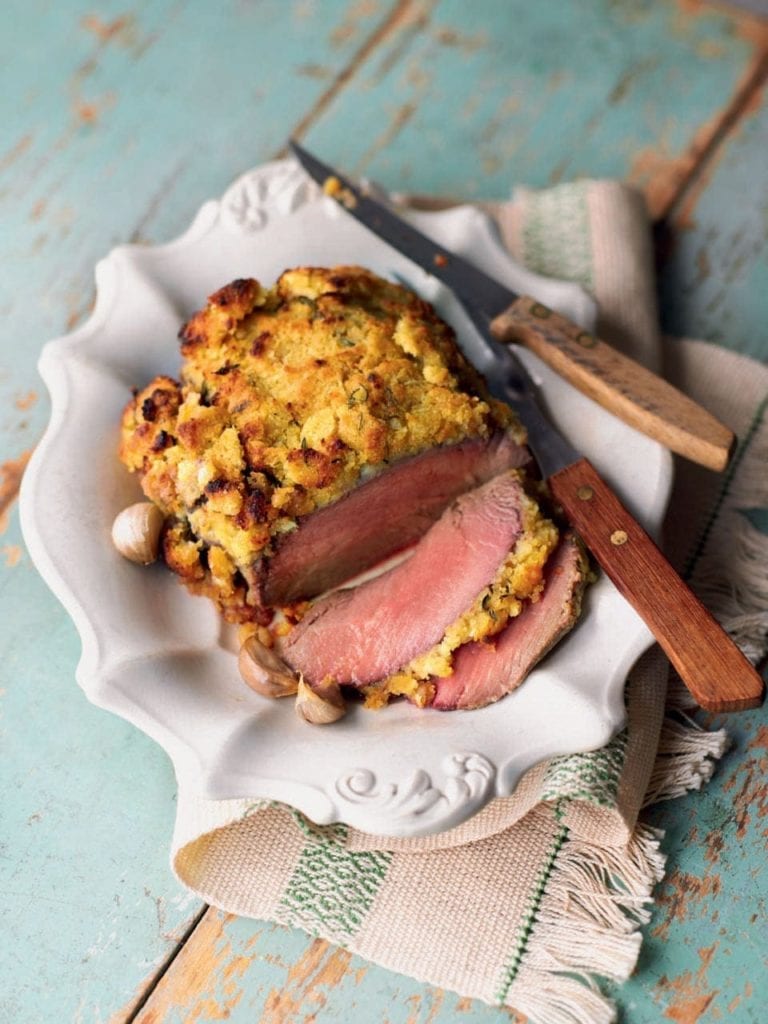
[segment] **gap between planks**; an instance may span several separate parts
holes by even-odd
[[[667,220],[677,212],[705,175],[722,146],[751,106],[768,79],[768,22],[756,26],[756,52],[741,81],[704,137],[694,138],[687,154],[683,158],[687,164],[677,180],[658,186],[658,199],[652,198],[652,180],[645,192],[655,220]],[[221,911],[203,904],[179,940],[178,945],[143,987],[137,1001],[128,1009],[111,1018],[111,1024],[147,1024],[164,1019],[155,1012],[162,1009],[166,985],[170,996],[176,986],[174,976],[181,972],[182,980],[192,968],[197,974],[206,951],[195,948],[202,942],[206,944],[210,931],[221,932]],[[420,0],[397,0],[380,24],[368,37],[292,131],[291,136],[300,140],[329,107],[375,50],[393,33],[425,10]],[[703,6],[699,9],[719,8],[738,21],[746,16],[737,6],[722,3]],[[332,948],[325,941],[316,939],[324,951]],[[275,153],[276,158],[286,155],[286,146]],[[347,952],[338,949],[339,956],[348,957]],[[745,17],[754,22],[754,15]]]
[[[137,995],[128,1007],[110,1018],[110,1024],[132,1024],[143,1010],[154,993],[162,978],[185,948],[187,943],[212,908],[204,903],[191,920],[178,941],[177,945],[158,970],[143,983]]]
[[[714,121],[705,138],[694,138],[690,151],[689,164],[676,183],[672,182],[665,195],[655,202],[648,201],[655,221],[666,221],[673,217],[706,174],[729,137],[744,116],[750,112],[756,99],[768,79],[768,22],[765,28],[765,41],[760,44],[741,81],[719,116]]]
[[[391,34],[410,22],[417,22],[424,15],[423,0],[397,0],[388,14],[362,44],[345,67],[340,70],[328,87],[319,97],[304,116],[295,126],[289,137],[301,140],[315,121],[320,117],[331,104],[338,94],[347,84],[380,44],[386,40]],[[288,153],[287,143],[275,154],[275,158],[285,157]]]
[[[209,907],[196,926],[196,940],[185,947],[184,956],[174,958],[158,984],[146,997],[125,1024],[164,1024],[178,1013],[183,1021],[227,1019],[243,997],[245,975],[254,959],[265,959],[255,948],[254,936],[243,946],[235,949],[227,933],[228,926],[237,918]],[[302,1007],[311,1003],[315,1012],[326,1003],[329,993],[348,975],[352,953],[323,939],[308,937],[299,955],[288,964],[274,958],[287,971],[280,983],[264,986],[258,1018],[262,1024],[294,1024]],[[255,939],[274,926],[270,922],[254,922]],[[118,1024],[119,1018],[113,1018],[111,1024]]]

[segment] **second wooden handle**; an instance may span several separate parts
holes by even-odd
[[[676,572],[653,542],[587,460],[582,459],[549,477],[549,486],[572,523],[605,572],[650,628],[700,707],[717,712],[742,710],[758,706],[763,700],[764,685],[760,676]]]
[[[626,422],[678,453],[708,468],[719,471],[725,468],[735,447],[735,436],[730,429],[670,384],[564,317],[528,296],[523,296],[492,322],[491,331],[499,341],[523,343],[568,381]]]

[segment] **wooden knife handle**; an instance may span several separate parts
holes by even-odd
[[[569,519],[610,579],[648,625],[687,687],[700,706],[714,712],[736,711],[760,706],[764,695],[763,679],[675,571],[648,535],[624,507],[615,494],[585,458],[550,476],[549,484],[556,499],[563,507]]]
[[[491,322],[491,331],[499,341],[522,343],[573,385],[623,420],[681,455],[708,468],[719,471],[726,467],[735,447],[736,438],[730,429],[670,384],[564,317],[528,296],[522,296]]]

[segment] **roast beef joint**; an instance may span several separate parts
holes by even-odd
[[[138,561],[134,549],[159,554],[192,593],[211,598],[225,618],[240,628],[249,685],[259,693],[273,692],[270,649],[282,667],[280,692],[343,689],[376,709],[401,696],[421,708],[447,710],[482,707],[513,689],[577,620],[588,570],[582,545],[542,511],[547,499],[531,471],[524,429],[511,409],[490,396],[481,377],[461,355],[452,330],[429,304],[407,289],[354,265],[330,268],[302,267],[285,271],[271,289],[248,277],[221,287],[180,329],[182,363],[179,381],[164,375],[136,388],[123,413],[119,456],[140,479],[150,510],[158,528],[152,537],[131,535],[119,550]]]

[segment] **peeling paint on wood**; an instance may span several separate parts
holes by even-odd
[[[708,186],[724,154],[724,149],[716,144],[738,124],[740,131],[745,119],[759,114],[764,100],[765,84],[768,71],[768,56],[764,50],[760,50],[746,68],[730,102],[722,113],[709,125],[700,130],[693,142],[690,152],[697,157],[687,168],[679,167],[677,186],[674,190],[663,190],[652,200],[658,208],[657,216],[671,214],[676,228],[684,230],[693,227],[697,201]]]
[[[34,390],[29,390],[24,393],[17,395],[14,402],[16,408],[23,411],[32,407],[38,398],[37,392]]]
[[[19,545],[9,544],[0,547],[0,553],[5,558],[5,568],[13,568],[18,565],[22,558],[23,553],[22,549]]]
[[[730,795],[732,810],[731,825],[738,839],[743,839],[752,824],[758,824],[768,816],[768,755],[758,753],[747,756],[738,766],[723,786],[723,790]],[[761,726],[756,737],[748,744],[747,751],[765,751],[765,727]]]
[[[335,988],[344,977],[351,959],[351,954],[335,947],[320,939],[314,939],[308,949],[288,971],[285,983],[280,989],[272,989],[266,997],[262,1018],[265,1024],[287,1024],[311,1006],[314,1013],[327,1003],[327,996],[323,990]]]
[[[760,101],[759,97],[765,78],[767,64],[765,52],[761,47],[747,66],[736,86],[732,96],[722,108],[698,129],[683,154],[675,158],[654,147],[639,153],[633,160],[629,174],[629,180],[645,190],[649,211],[654,219],[666,217],[677,203],[680,209],[675,212],[675,221],[679,228],[689,223],[695,199],[705,185],[719,155],[719,143],[740,120],[759,109]]]
[[[0,172],[4,171],[10,167],[22,156],[27,152],[32,143],[32,136],[29,134],[25,134],[6,152],[0,158]]]
[[[97,14],[87,14],[80,20],[83,28],[94,35],[100,42],[105,43],[116,41],[129,46],[135,40],[135,19],[130,15],[119,16],[110,21],[105,21]]]
[[[242,989],[238,989],[235,979],[245,971],[250,960],[240,956],[218,975],[218,968],[225,968],[232,950],[223,933],[227,916],[211,910],[196,927],[194,941],[186,944],[180,956],[173,962],[148,1001],[135,1018],[135,1024],[160,1024],[171,1019],[173,1014],[188,1024],[227,1019],[242,995]]]
[[[687,31],[674,31],[681,17],[674,3],[644,4],[589,3],[581,6],[577,25],[565,24],[558,7],[542,5],[496,11],[497,30],[491,31],[479,18],[468,32],[458,3],[445,0],[430,9],[428,24],[420,33],[392,32],[384,41],[377,61],[363,71],[362,86],[369,94],[369,105],[384,111],[410,103],[418,108],[394,144],[384,149],[362,145],[365,131],[343,134],[342,125],[355,122],[354,96],[346,94],[333,124],[314,128],[334,153],[336,162],[385,182],[390,165],[394,186],[402,186],[406,165],[397,159],[398,149],[426,149],[423,160],[443,194],[503,195],[513,180],[536,186],[586,173],[623,176],[646,188],[654,214],[666,211],[703,152],[718,135],[724,111],[755,45],[754,36],[737,32],[730,17],[712,8],[683,18]],[[473,101],[471,121],[450,125],[453,147],[450,160],[441,151],[439,130],[430,117],[439,100],[445,118]],[[429,73],[427,90],[407,87],[413,69]],[[736,48],[744,56],[736,76],[722,74]],[[455,188],[458,151],[469,168],[461,188]],[[472,45],[451,47],[440,42],[468,37]],[[511,99],[520,101],[517,113],[507,107]],[[413,181],[415,191],[427,191],[423,182]],[[525,46],[528,38],[535,38],[539,46]]]
[[[175,1019],[186,1022],[223,1020],[229,1018],[243,995],[243,980],[257,953],[246,948],[235,953],[227,933],[227,925],[233,918],[211,908],[207,913],[177,958],[163,976],[136,1018],[136,1024],[158,1024]],[[297,1019],[311,1005],[316,1012],[326,1003],[325,991],[334,988],[345,977],[352,954],[316,938],[295,961],[288,966],[280,985],[265,992],[259,1020],[264,1024],[287,1024]]]
[[[690,335],[725,344],[737,350],[765,360],[764,299],[768,285],[768,229],[762,199],[768,186],[768,163],[765,159],[767,106],[765,102],[765,83],[768,79],[768,55],[755,72],[763,84],[757,85],[743,105],[741,115],[711,159],[700,171],[671,214],[672,241],[661,267],[660,293],[663,328],[669,333]],[[703,259],[711,270],[705,277],[699,272]]]
[[[332,103],[334,99],[354,77],[358,71],[391,33],[401,30],[404,24],[408,24],[412,16],[412,9],[409,0],[398,0],[372,33],[366,36],[361,45],[347,64],[338,72],[333,81],[307,112],[286,136],[302,140],[308,129]],[[355,29],[348,23],[343,23],[331,36],[331,44],[338,47],[342,36],[345,42],[355,35]],[[286,155],[286,145],[280,147],[279,155]],[[361,14],[358,8],[355,19]],[[372,7],[371,12],[377,9]]]
[[[226,1019],[232,1024],[292,1024],[354,1020],[384,1022],[391,1024],[454,1024],[459,1019],[469,1024],[525,1024],[517,1015],[387,972],[332,944],[272,923],[234,918],[210,908],[166,972],[162,973],[132,1024],[183,1024],[198,1021]],[[125,1024],[117,1018],[109,1024]]]
[[[695,973],[687,971],[677,977],[670,979],[663,977],[656,988],[656,992],[665,998],[671,996],[671,1001],[664,1010],[664,1017],[681,1024],[696,1024],[710,1007],[718,994],[718,989],[710,990],[707,979],[707,972],[718,947],[716,943],[709,947],[699,948],[698,955],[701,964]]]
[[[7,461],[0,465],[0,534],[4,533],[8,527],[10,508],[17,499],[23,474],[32,452],[29,449],[16,458]]]
[[[116,99],[114,93],[108,93],[98,98],[88,101],[80,97],[73,100],[72,109],[76,121],[83,125],[96,125],[102,117],[105,112],[115,105]]]
[[[683,922],[687,919],[690,903],[698,903],[707,897],[717,895],[721,888],[720,878],[716,875],[701,878],[675,868],[666,875],[656,899],[658,906],[666,909],[666,919],[652,930],[657,938],[667,938],[673,922]]]
[[[359,0],[349,8],[343,21],[332,30],[330,37],[331,42],[335,47],[365,36],[370,19],[381,15],[384,5],[376,0]]]

